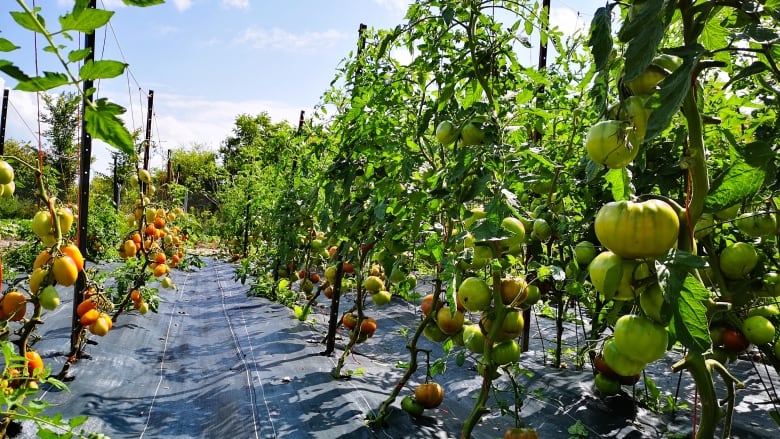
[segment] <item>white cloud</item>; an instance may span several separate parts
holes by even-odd
[[[173,0],[174,7],[179,11],[184,11],[188,9],[192,6],[192,0]]]
[[[249,0],[221,0],[220,2],[223,6],[241,9],[247,9],[249,8],[250,4]]]
[[[332,29],[321,32],[316,32],[292,33],[282,29],[276,28],[271,29],[253,28],[248,28],[232,41],[237,44],[247,44],[253,48],[262,49],[293,49],[297,50],[306,49],[318,49],[332,46],[338,41],[348,37],[347,35]]]
[[[386,9],[397,12],[405,12],[408,8],[411,2],[410,0],[372,0],[377,4]]]

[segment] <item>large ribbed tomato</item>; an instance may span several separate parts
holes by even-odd
[[[621,201],[607,203],[599,211],[595,219],[595,232],[600,242],[607,248],[621,257],[631,259],[659,257],[664,254],[677,243],[679,231],[679,218],[674,209],[666,202],[654,198],[643,202]]]
[[[635,361],[647,363],[654,361],[662,357],[666,351],[668,342],[668,334],[665,327],[648,318],[637,315],[624,315],[617,320],[614,329],[614,340],[617,347],[623,354]]]

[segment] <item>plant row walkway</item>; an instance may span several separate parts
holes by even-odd
[[[352,378],[336,380],[330,374],[338,358],[321,356],[324,347],[320,343],[326,330],[327,309],[324,303],[303,323],[294,318],[290,309],[264,299],[246,297],[247,287],[233,280],[234,265],[208,258],[206,267],[198,271],[174,273],[179,289],[166,291],[157,316],[126,315],[117,323],[118,330],[86,347],[87,356],[71,369],[70,393],[43,388],[43,398],[56,405],[51,409],[67,418],[88,414],[87,431],[99,431],[113,438],[250,438],[345,437],[364,438],[457,437],[479,386],[470,357],[459,367],[452,356],[445,374],[434,378],[445,388],[445,400],[439,409],[416,419],[397,409],[388,428],[377,432],[366,427],[364,418],[379,406],[402,372],[396,365],[409,360],[400,328],[412,328],[420,317],[413,306],[395,297],[390,306],[367,309],[379,321],[376,335],[358,347],[347,365]],[[544,437],[667,437],[668,433],[690,430],[690,409],[683,408],[675,416],[654,414],[625,394],[603,400],[593,394],[591,370],[555,369],[544,367],[545,339],[554,339],[554,323],[540,317],[531,321],[534,335],[529,352],[523,354],[521,365],[529,371],[515,380],[521,385],[522,417]],[[770,437],[773,427],[761,404],[764,394],[749,361],[741,361],[745,366],[736,370],[749,388],[738,395],[737,422],[732,431],[734,438]],[[47,322],[39,328],[44,338],[35,346],[55,372],[64,360],[63,348],[68,346],[69,292],[61,291],[65,305],[44,316]],[[502,435],[509,417],[501,417],[499,406],[492,400],[493,413],[487,415],[474,433],[475,438],[494,438]],[[684,375],[678,404],[692,402],[692,382]],[[674,390],[679,375],[668,373],[658,385],[664,390]],[[510,407],[515,399],[506,379],[497,382],[508,387],[498,397]],[[566,338],[572,349],[576,343],[576,327],[568,324]],[[35,437],[35,426],[23,425],[21,437]],[[432,359],[442,355],[441,346],[430,343]],[[418,289],[430,288],[431,283],[421,282]],[[657,364],[668,368],[673,360]]]

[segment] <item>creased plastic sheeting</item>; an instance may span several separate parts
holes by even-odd
[[[378,320],[378,331],[348,358],[344,371],[353,373],[350,379],[334,379],[331,374],[348,335],[342,331],[334,357],[322,356],[329,300],[314,310],[305,323],[295,319],[289,309],[261,298],[246,297],[248,287],[233,280],[233,265],[209,258],[206,267],[194,272],[173,272],[178,290],[162,290],[159,314],[123,314],[110,334],[87,346],[86,357],[71,368],[70,393],[44,388],[44,400],[57,405],[48,412],[61,413],[66,418],[84,414],[90,417],[84,428],[116,438],[456,438],[471,410],[481,382],[475,371],[475,358],[468,356],[462,366],[455,365],[455,354],[448,359],[446,373],[433,378],[445,388],[445,400],[440,407],[415,420],[399,409],[400,399],[425,379],[425,354],[419,355],[420,367],[399,397],[387,428],[375,431],[368,428],[364,420],[383,402],[404,371],[395,365],[408,362],[407,341],[398,329],[406,326],[412,334],[420,318],[414,307],[395,296],[391,305],[380,308],[368,303],[366,313]],[[593,395],[591,368],[581,371],[544,367],[555,337],[554,321],[533,318],[531,351],[523,354],[520,365],[527,371],[515,377],[523,392],[521,417],[545,438],[573,436],[569,428],[584,429],[590,437],[631,438],[658,437],[690,431],[693,388],[690,376],[683,374],[679,403],[689,404],[674,415],[653,413],[625,394],[604,400]],[[731,369],[749,388],[738,392],[732,438],[776,438],[777,427],[767,414],[767,396],[749,361],[740,361]],[[72,290],[60,290],[64,305],[43,315],[46,323],[38,329],[44,338],[35,346],[55,373],[61,369],[68,345]],[[505,376],[494,384],[499,391],[489,400],[492,410],[475,429],[473,438],[495,438],[514,425],[511,415],[502,416],[495,401],[497,397],[513,410],[513,393]],[[673,396],[679,375],[669,372],[676,353],[648,367],[659,388]],[[566,324],[565,348],[582,347],[584,336],[574,325]],[[431,362],[443,355],[441,347],[421,338],[422,347],[431,350]],[[35,437],[35,427],[25,422],[22,437]],[[770,371],[768,377],[778,387],[777,375]],[[432,285],[421,280],[419,288],[424,290]],[[350,300],[343,299],[342,306],[350,306]],[[640,383],[636,390],[645,393]]]

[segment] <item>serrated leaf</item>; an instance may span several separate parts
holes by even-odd
[[[75,63],[83,60],[91,53],[91,49],[78,49],[68,52],[68,62]]]
[[[666,29],[668,25],[668,12],[663,11],[665,1],[661,0],[648,0],[642,3],[642,8],[632,21],[625,23],[619,34],[620,40],[628,43],[625,55],[625,65],[623,76],[623,81],[630,81],[641,74],[651,62],[657,51],[658,46],[666,33]]]
[[[72,418],[68,421],[68,425],[72,428],[78,427],[84,423],[88,420],[88,416],[84,415],[80,415],[82,416],[77,416]]]
[[[680,343],[694,353],[702,353],[711,348],[711,340],[708,328],[708,322],[706,314],[707,310],[703,302],[709,297],[709,292],[693,275],[688,274],[673,305],[673,319],[676,338]]]
[[[45,22],[42,16],[38,15],[32,16],[25,12],[14,11],[10,12],[10,13],[15,22],[24,28],[37,33],[44,33],[41,27],[45,28]],[[40,23],[40,26],[37,24]]]
[[[117,116],[125,112],[124,108],[116,104],[108,102],[106,98],[103,98],[86,107],[85,113],[86,131],[93,137],[103,141],[127,154],[133,154],[134,150],[134,146],[132,137],[122,122]]]
[[[590,35],[588,44],[591,48],[591,53],[593,56],[597,70],[602,70],[606,69],[610,55],[612,51],[613,43],[611,32],[611,19],[609,10],[605,7],[599,7],[595,13],[590,26]]]
[[[20,82],[25,81],[29,81],[30,77],[12,63],[9,61],[4,60],[0,60],[0,71],[6,74],[10,77]]]
[[[697,57],[686,58],[680,67],[664,79],[660,84],[660,91],[651,96],[649,106],[652,110],[651,114],[648,120],[648,124],[645,139],[646,143],[662,132],[669,124],[674,116],[680,108],[681,104],[691,85],[690,79],[698,57]]]
[[[5,52],[10,52],[14,50],[19,49],[19,46],[17,46],[12,42],[9,40],[5,38],[0,38],[0,51]]]
[[[96,9],[88,8],[77,12],[72,12],[60,17],[59,20],[63,31],[71,30],[86,33],[92,33],[97,29],[106,25],[115,12],[101,9]]]
[[[456,356],[455,362],[458,367],[462,367],[465,362],[465,358],[466,358],[465,354],[465,350],[460,350]]]
[[[766,176],[766,169],[750,165],[740,158],[729,167],[727,171],[712,183],[710,191],[707,195],[705,201],[705,211],[710,212],[716,212],[742,202],[744,200],[752,196],[759,191],[762,186]],[[764,166],[768,166],[773,162],[767,161]]]
[[[80,75],[82,80],[108,79],[116,77],[122,74],[127,66],[127,64],[118,61],[108,60],[99,60],[101,61],[88,62],[84,64],[80,70]]]
[[[44,91],[68,84],[68,78],[64,73],[50,72],[44,72],[44,76],[31,77],[26,80],[20,81],[15,88],[16,90],[34,92]]]

